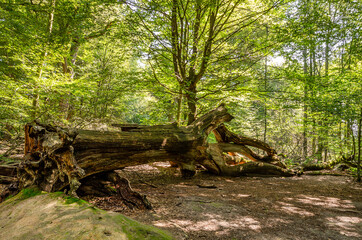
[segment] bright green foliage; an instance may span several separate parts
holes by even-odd
[[[46,1],[14,0],[0,0],[0,137],[8,137],[11,132],[20,132],[23,124],[34,119],[64,125],[80,127],[90,127],[112,122],[123,123],[158,124],[173,122],[186,125],[192,119],[225,102],[235,118],[229,125],[237,132],[265,140],[286,156],[289,162],[324,161],[342,157],[357,157],[358,149],[357,133],[362,103],[362,41],[361,37],[362,19],[362,1],[303,0],[280,1],[198,0],[182,1],[178,0],[104,1],[80,1],[50,0]]]

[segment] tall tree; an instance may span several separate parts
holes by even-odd
[[[155,79],[173,93],[178,95],[178,117],[180,114],[182,97],[186,97],[188,124],[194,121],[197,114],[197,102],[201,99],[200,92],[213,92],[217,88],[226,88],[236,84],[241,74],[231,67],[227,67],[227,64],[231,66],[236,63],[253,57],[253,49],[251,42],[247,41],[253,33],[249,28],[263,16],[280,4],[274,3],[268,6],[256,1],[255,6],[240,0],[191,0],[185,1],[173,0],[171,1],[141,1],[137,3],[130,1],[129,6],[135,9],[143,28],[152,39],[149,50],[149,61]],[[229,71],[226,77],[216,79],[215,71],[222,75],[221,71]],[[175,80],[176,84],[167,85],[162,80],[171,78]],[[172,72],[168,69],[172,68]]]

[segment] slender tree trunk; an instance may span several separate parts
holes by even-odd
[[[316,122],[314,118],[312,122],[313,122],[312,135],[313,133],[312,142],[312,155],[313,157],[316,153],[317,149],[316,150],[317,146],[317,139],[315,135],[316,131]]]
[[[303,109],[303,156],[302,154],[303,161],[305,161],[307,157],[308,144],[307,137],[307,126],[308,116],[307,112],[308,90],[308,76],[307,55],[307,51],[306,47],[303,51],[303,62],[304,82],[304,90]]]
[[[357,168],[357,181],[360,182],[361,182],[361,151],[361,140],[362,118],[362,106],[361,109],[359,122],[358,129],[358,151]]]
[[[327,84],[329,83],[329,56],[330,46],[329,48],[330,40],[330,31],[328,28],[327,33],[326,39],[325,58],[325,76]],[[327,162],[328,158],[328,130],[326,121],[323,121],[323,124],[325,135],[323,139],[324,151],[324,162]],[[331,6],[329,1],[329,13],[328,11],[329,17],[331,14]]]
[[[352,139],[352,156],[356,156],[356,143],[355,136],[354,136],[352,127],[351,125],[351,130],[350,128]]]
[[[342,151],[343,147],[343,141],[342,126],[342,121],[340,121],[339,124],[338,137],[339,135],[339,145],[340,151],[343,155],[343,149]]]
[[[346,138],[345,136],[345,143],[344,141],[345,146],[348,146],[350,134],[350,121],[348,118],[346,122],[345,134]]]
[[[317,151],[316,153],[318,161],[322,161],[323,159],[323,148],[324,150],[323,140],[321,136],[319,134],[318,138]],[[320,121],[319,120],[319,125],[323,124]]]
[[[264,109],[264,142],[266,142],[267,134],[267,106],[266,101],[267,87],[268,81],[267,77],[268,71],[268,61],[267,57],[265,57],[265,61],[264,78],[264,88],[265,92]],[[268,26],[266,26],[266,35],[268,39]]]

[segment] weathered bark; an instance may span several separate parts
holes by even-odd
[[[12,182],[16,181],[17,171],[17,165],[13,164],[8,164],[6,165],[0,165],[0,184],[9,184]]]
[[[63,189],[66,185],[70,185],[70,192],[74,194],[80,184],[78,180],[97,173],[110,171],[129,166],[138,165],[158,161],[174,161],[181,165],[182,169],[194,172],[194,166],[197,156],[198,146],[206,145],[206,136],[221,123],[233,119],[223,105],[200,118],[188,127],[179,127],[175,125],[161,126],[122,126],[119,132],[105,132],[86,130],[73,131],[34,122],[25,126],[25,155],[24,160],[18,170],[19,183],[21,188],[36,184],[44,191],[55,191]]]
[[[80,186],[79,179],[85,177],[85,173],[83,169],[78,166],[74,156],[74,147],[72,146],[77,135],[77,131],[67,131],[61,128],[34,122],[34,123],[25,125],[25,137],[24,160],[18,167],[18,180],[20,189],[30,186],[35,185],[39,186],[40,189],[49,192],[60,190],[66,185],[70,185],[70,193],[74,195],[77,188]]]
[[[202,165],[205,167],[211,172],[215,174],[225,175],[232,176],[240,176],[250,174],[272,175],[287,176],[291,176],[296,175],[296,173],[283,167],[269,163],[260,161],[258,162],[249,162],[241,164],[231,165],[226,163],[225,155],[223,155],[223,151],[218,144],[210,144],[207,150],[207,152],[211,157],[212,160],[208,159],[204,159],[204,161],[202,161]]]
[[[135,208],[142,209],[152,209],[151,203],[147,200],[146,196],[132,190],[129,181],[125,178],[120,177],[116,172],[112,171],[108,172],[102,172],[85,178],[80,180],[81,185],[77,192],[81,196],[91,195],[96,196],[107,196],[115,194],[115,191],[119,195],[125,204],[131,209]]]
[[[17,173],[17,165],[15,164],[9,164],[7,165],[0,165],[0,176],[16,177]]]
[[[275,150],[266,143],[259,140],[239,135],[237,135],[226,128],[222,123],[220,126],[213,131],[217,141],[219,142],[222,149],[224,149],[224,152],[238,152],[244,155],[248,158],[253,161],[257,161],[264,162],[276,165],[281,167],[286,169],[286,167],[280,160]],[[267,156],[263,156],[256,153],[246,146],[255,147],[262,150],[266,152]]]
[[[353,163],[354,155],[352,155],[348,157],[341,156],[343,157],[337,159],[333,161],[320,163],[315,163],[303,164],[302,166],[302,170],[305,171],[325,170],[330,170],[337,167],[339,164],[339,168],[348,168],[352,167],[357,169],[358,165]]]
[[[179,127],[175,124],[171,125],[149,126],[129,125],[115,125],[121,131],[100,131],[84,130],[74,131],[35,122],[25,125],[25,153],[24,160],[17,169],[18,185],[20,189],[34,185],[45,191],[58,191],[69,187],[69,193],[75,195],[81,183],[81,179],[91,176],[102,176],[107,173],[108,180],[112,179],[119,193],[127,198],[133,198],[132,202],[142,201],[142,197],[138,195],[134,198],[134,194],[129,191],[125,193],[125,180],[118,177],[112,171],[126,167],[160,161],[172,161],[178,164],[184,177],[194,176],[196,164],[200,164],[215,174],[235,176],[249,173],[272,174],[286,176],[294,175],[279,160],[275,151],[266,143],[253,139],[236,135],[227,129],[222,123],[229,121],[233,118],[227,111],[227,109],[222,105],[198,119],[186,127]],[[228,156],[222,152],[239,152],[256,162],[248,162],[244,164],[227,164]],[[207,137],[213,130],[219,144],[208,144]],[[257,147],[265,151],[268,156],[262,156],[255,153],[247,146]]]
[[[337,163],[317,163],[315,164],[303,164],[302,167],[303,171],[307,171],[324,170],[329,170],[333,168]]]

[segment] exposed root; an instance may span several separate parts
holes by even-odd
[[[110,172],[104,172],[90,176],[81,180],[82,184],[78,190],[78,195],[83,196],[90,195],[103,197],[112,195],[117,194],[121,197],[123,202],[127,206],[131,209],[135,208],[140,209],[152,209],[152,205],[147,199],[145,195],[142,195],[131,188],[129,181],[125,178],[119,176],[117,172],[112,171]]]

